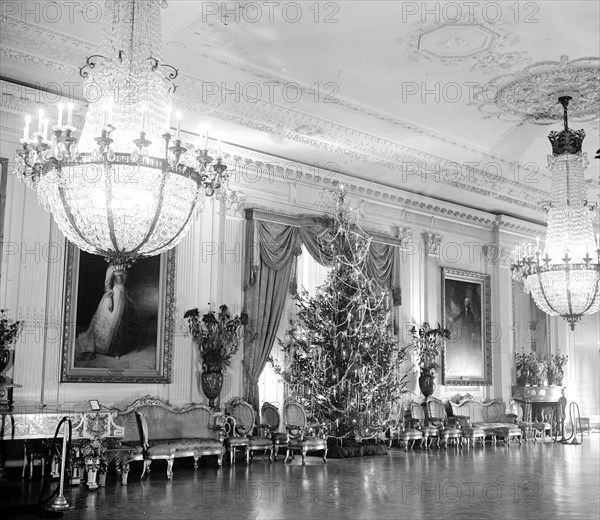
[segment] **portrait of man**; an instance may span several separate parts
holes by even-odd
[[[464,377],[483,377],[484,367],[484,351],[482,341],[482,305],[481,284],[459,280],[445,278],[445,306],[446,326],[450,331],[450,338],[447,342],[447,350],[445,370],[446,374],[457,375]]]

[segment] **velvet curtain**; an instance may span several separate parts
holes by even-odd
[[[301,252],[302,243],[314,259],[322,265],[329,266],[333,261],[333,253],[320,247],[319,237],[328,232],[327,222],[323,218],[289,217],[280,216],[286,223],[276,223],[261,219],[261,213],[255,210],[247,210],[245,282],[244,307],[250,318],[245,340],[243,364],[245,397],[255,408],[259,409],[258,381],[272,349],[284,309],[291,282],[295,279],[296,258]],[[371,243],[366,264],[368,274],[392,294],[394,305],[400,305],[399,264],[399,246],[374,239]]]

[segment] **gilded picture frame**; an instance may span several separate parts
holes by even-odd
[[[446,340],[442,363],[442,383],[446,385],[467,386],[492,385],[491,312],[491,276],[486,274],[452,268],[442,267],[442,314],[443,326],[450,330],[450,338]]]
[[[66,271],[64,295],[61,382],[82,383],[171,383],[174,313],[175,253],[173,249],[159,256],[139,259],[124,272],[115,269],[107,264],[104,258],[81,251],[70,243],[66,243]]]

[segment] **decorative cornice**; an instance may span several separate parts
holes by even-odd
[[[216,118],[259,131],[273,134],[280,133],[288,140],[366,162],[398,172],[410,165],[420,164],[424,171],[445,171],[456,166],[454,162],[404,146],[398,143],[304,113],[298,110],[262,100],[253,103],[243,102],[225,105],[231,111],[225,111],[218,97],[210,97],[202,102],[198,101],[198,93],[202,87],[202,80],[182,73],[179,78],[178,105]],[[3,46],[2,53],[10,59],[58,71],[67,75],[77,74],[78,67],[54,61],[54,46],[73,47],[72,53],[61,56],[81,63],[82,56],[91,51],[92,45],[59,33],[35,26],[4,16],[2,22],[8,32],[16,32],[8,41],[16,46],[28,42],[31,38],[18,38],[24,34],[36,33],[45,44],[36,50],[53,57],[44,57]],[[439,175],[427,177],[426,182],[436,182],[535,211],[541,211],[536,201],[548,199],[547,192],[505,178],[490,185],[488,174],[476,168],[471,168],[467,176],[468,182],[455,181],[455,176]],[[481,150],[365,107],[354,105],[345,100],[339,100],[337,107],[355,112],[405,129],[493,159],[508,165],[512,163],[502,158],[485,153]],[[212,57],[230,67],[243,67],[245,72],[254,74],[261,78],[281,82],[279,78],[220,57]]]

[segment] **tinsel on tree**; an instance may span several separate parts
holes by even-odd
[[[358,208],[353,208],[346,202],[343,188],[332,191],[332,207],[329,230],[320,237],[321,245],[333,259],[330,272],[323,285],[318,288],[316,296],[312,297],[305,291],[295,297],[297,312],[281,344],[286,359],[283,367],[272,361],[274,369],[284,381],[287,393],[301,402],[314,421],[326,424],[330,435],[341,437],[368,438],[383,433],[385,422],[390,418],[405,387],[405,375],[400,376],[398,368],[406,356],[406,347],[400,345],[393,335],[390,299],[382,287],[367,275],[366,257],[371,239],[358,225]]]

